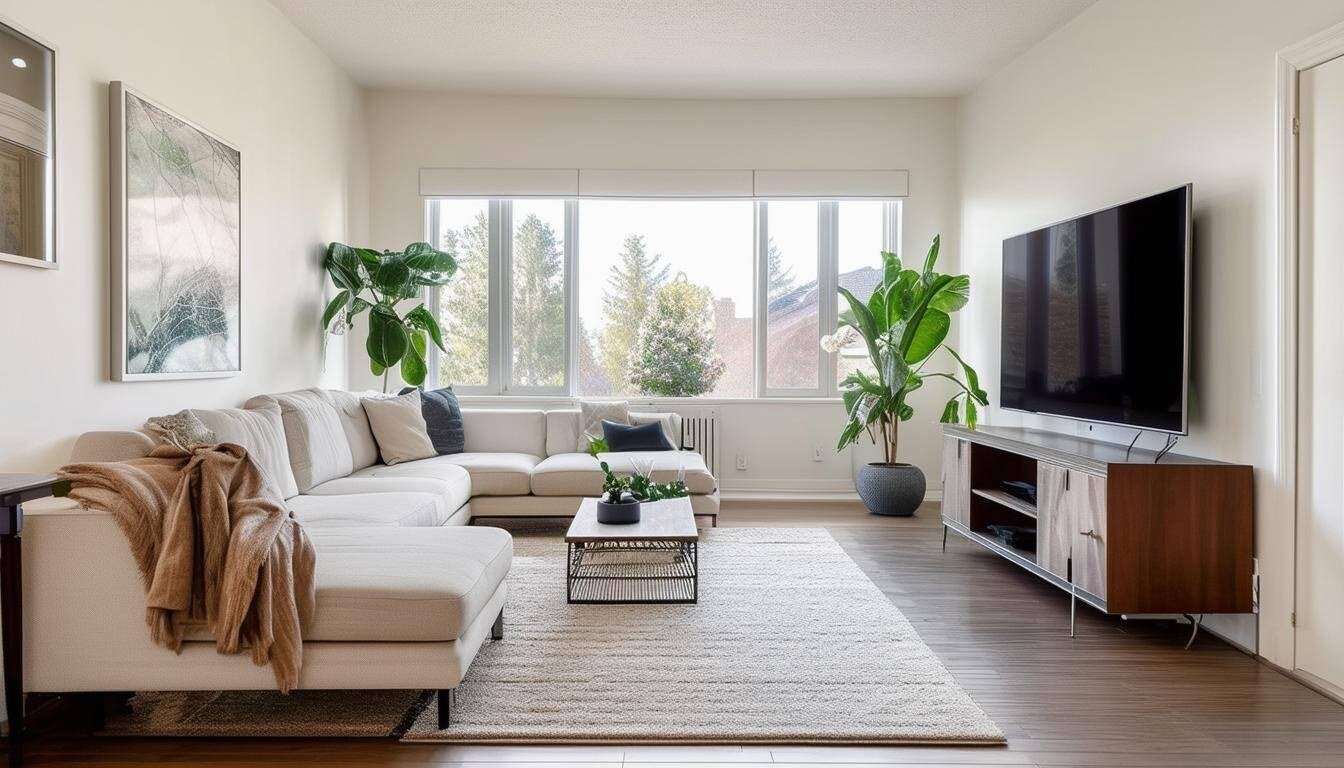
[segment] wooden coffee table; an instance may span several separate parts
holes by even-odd
[[[689,499],[684,498],[642,503],[640,522],[626,525],[599,524],[596,517],[596,498],[584,498],[567,532],[567,599],[571,603],[696,603],[698,599],[698,531]]]

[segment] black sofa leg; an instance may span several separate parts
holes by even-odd
[[[453,691],[452,689],[440,689],[438,692],[438,730],[444,730],[449,728]]]
[[[81,712],[85,725],[91,733],[103,730],[106,724],[106,710],[108,702],[104,694],[96,692],[85,692],[74,695],[78,707]]]
[[[492,640],[499,640],[503,638],[504,632],[504,613],[502,609],[491,628],[491,636]]]

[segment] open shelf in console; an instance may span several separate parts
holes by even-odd
[[[1037,477],[1037,461],[1033,458],[981,444],[972,444],[969,522],[970,531],[1031,562],[1036,562],[1035,546],[1009,546],[989,526],[1006,526],[1034,530],[1037,526],[1037,507],[1027,500],[1016,497],[1003,489],[1004,482],[1025,482],[1035,486]]]

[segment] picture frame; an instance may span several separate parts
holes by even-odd
[[[242,196],[241,153],[232,143],[119,81],[109,83],[110,121],[110,239],[112,311],[112,379],[121,382],[230,377],[242,373]]]
[[[0,67],[8,68],[0,84],[0,262],[46,269],[57,269],[56,188],[56,74],[57,50],[55,46],[5,18],[0,16]]]

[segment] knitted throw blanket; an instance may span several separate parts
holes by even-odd
[[[170,445],[159,445],[146,457],[119,462],[76,463],[63,467],[58,474],[71,482],[70,496],[85,506],[110,512],[129,541],[147,593],[147,621],[152,641],[180,652],[184,639],[195,631],[207,630],[214,636],[219,653],[236,654],[246,647],[257,665],[271,664],[279,690],[286,693],[297,686],[302,662],[302,631],[311,622],[315,601],[315,552],[301,524],[288,511],[279,495],[264,482],[260,471],[241,446],[225,443],[186,450]]]

